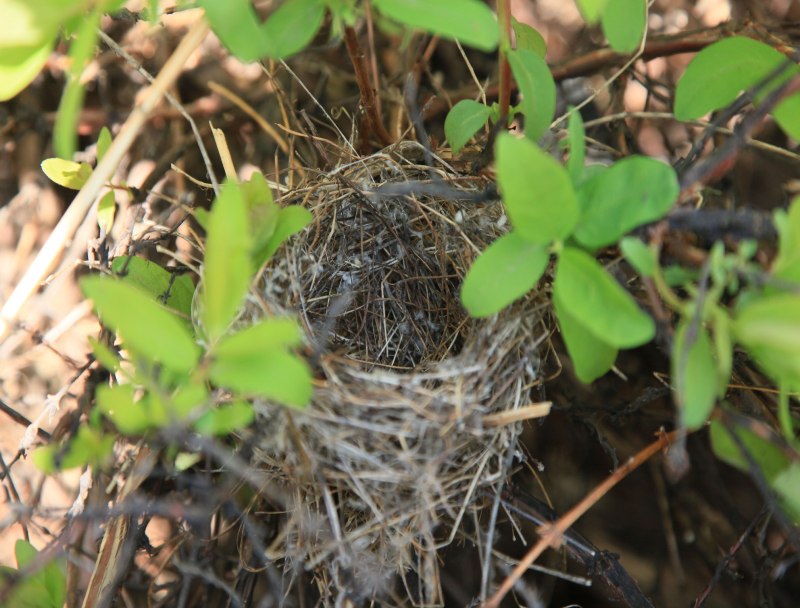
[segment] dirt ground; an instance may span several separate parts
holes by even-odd
[[[788,535],[751,478],[714,458],[705,430],[686,440],[690,469],[681,479],[672,479],[661,455],[653,459],[599,501],[574,528],[601,553],[581,564],[564,549],[548,551],[540,564],[557,572],[531,573],[515,597],[521,606],[645,606],[645,596],[656,606],[797,606],[800,602],[797,530]],[[309,50],[287,62],[297,79],[282,64],[245,65],[230,57],[212,34],[188,62],[174,92],[198,124],[209,149],[215,149],[208,122],[225,131],[237,170],[244,177],[257,168],[284,185],[290,163],[280,141],[296,146],[296,159],[312,177],[331,172],[340,162],[325,110],[365,157],[380,148],[359,138],[358,90],[344,45],[320,35]],[[588,387],[576,381],[555,327],[542,350],[540,398],[554,403],[551,415],[525,424],[521,443],[524,463],[515,468],[513,482],[519,497],[534,496],[562,514],[661,431],[675,427],[675,413],[668,385],[669,359],[658,343],[621,354],[614,372]],[[96,250],[97,222],[90,216],[71,243],[58,270],[26,308],[17,328],[0,347],[0,400],[29,420],[37,419],[52,398],[61,404],[56,416],[42,418],[42,429],[61,437],[68,433],[86,402],[88,340],[101,329],[75,283],[86,271],[87,250]],[[34,83],[0,109],[0,298],[5,301],[75,194],[48,182],[38,164],[52,154],[51,133],[63,84],[66,46],[61,44]],[[195,573],[197,587],[183,594],[164,592],[187,574],[173,560],[216,572],[241,591],[237,568],[242,539],[225,537],[218,527],[235,516],[210,515],[205,523],[216,532],[197,533],[180,512],[152,514],[146,529],[148,548],[139,550],[116,605],[199,605],[232,605],[211,579]],[[111,236],[113,244],[135,225],[176,225],[179,205],[208,207],[214,193],[189,179],[205,180],[206,171],[189,127],[176,108],[165,102],[154,114],[116,175],[130,186],[148,188],[143,204],[131,205]],[[25,537],[40,549],[57,539],[79,490],[79,470],[47,478],[17,453],[27,425],[0,413],[4,497],[0,505],[0,564],[15,566],[13,542]],[[447,103],[478,92],[469,69],[489,88],[496,82],[495,58],[440,41],[422,64],[416,110],[422,112],[436,152],[466,171],[470,164],[440,148]],[[94,161],[94,145],[101,126],[118,129],[145,88],[145,78],[103,43],[85,75],[87,98],[79,122],[80,160]],[[673,35],[753,19],[767,29],[794,26],[800,21],[800,3],[793,1],[655,0],[648,21],[653,34]],[[636,62],[630,73],[602,91],[585,113],[586,120],[621,111],[669,111],[669,98],[691,52]],[[743,152],[734,171],[714,187],[716,197],[739,208],[770,210],[786,204],[786,183],[800,178],[800,165],[749,149]],[[599,31],[586,28],[572,2],[557,0],[512,0],[513,16],[539,29],[547,42],[549,64],[569,67],[572,60],[603,45]],[[699,131],[670,121],[631,119],[612,128],[601,126],[589,131],[597,155],[636,152],[675,162],[692,144]],[[377,33],[369,48],[380,71],[382,109],[391,136],[413,138],[403,97],[404,76],[427,46],[418,38],[403,48],[400,38]],[[102,29],[152,74],[157,73],[195,15],[189,10],[163,16],[158,26],[122,18],[105,18]],[[465,525],[465,534],[438,555],[442,601],[447,606],[467,606],[480,592],[481,552],[473,542],[486,510]],[[775,404],[767,381],[742,360],[729,398],[734,407],[755,415]],[[501,511],[496,531],[498,551],[519,558],[536,537],[537,524]],[[71,556],[75,579],[85,586],[94,563],[103,520],[88,520]],[[619,65],[610,64],[559,82],[559,108],[601,88]],[[197,474],[197,478],[154,480],[146,490],[171,505],[207,504],[193,493],[193,483],[216,478]],[[315,605],[318,583],[311,574],[287,585],[286,605]],[[270,134],[229,97],[208,88],[211,81],[234,93],[268,123],[286,127]],[[182,227],[161,244],[184,260],[195,254],[181,242]],[[797,152],[797,145],[766,125],[758,137]],[[275,605],[278,601],[254,582],[248,605]],[[404,580],[389,597],[370,605],[400,604],[413,581]],[[162,262],[169,258],[150,242],[142,253]],[[261,522],[277,536],[274,514],[264,514]],[[633,578],[643,595],[620,591]],[[216,174],[224,174],[220,161],[211,156]],[[498,581],[511,566],[497,565]],[[154,184],[148,176],[155,167],[161,173]],[[579,579],[564,580],[565,571]]]

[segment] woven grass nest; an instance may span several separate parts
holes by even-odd
[[[417,605],[441,603],[437,552],[458,537],[467,520],[474,536],[472,510],[486,504],[485,489],[506,479],[509,451],[521,427],[514,413],[530,403],[540,379],[540,346],[547,336],[544,304],[531,295],[492,319],[470,320],[457,297],[462,280],[479,251],[507,230],[501,204],[460,202],[457,196],[376,196],[375,191],[388,184],[437,183],[467,195],[486,185],[482,179],[460,177],[440,158],[433,169],[419,164],[421,146],[409,141],[405,144],[340,167],[290,194],[293,203],[303,199],[316,220],[304,233],[293,238],[260,279],[259,303],[249,315],[297,314],[305,328],[317,379],[312,404],[302,412],[257,403],[259,443],[252,463],[282,487],[286,496],[286,520],[270,549],[270,557],[282,560],[289,571],[311,571],[324,606],[375,598],[384,603],[400,597]]]

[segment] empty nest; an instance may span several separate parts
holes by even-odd
[[[418,164],[420,147],[407,141],[401,153],[398,147],[348,164],[292,193],[312,211],[315,221],[303,234],[293,237],[260,279],[257,306],[249,306],[249,317],[287,313],[299,316],[305,328],[317,379],[312,404],[301,412],[257,403],[259,444],[253,463],[284,489],[286,519],[270,550],[271,558],[282,560],[289,573],[311,572],[323,605],[376,598],[430,605],[442,602],[436,553],[467,529],[461,525],[469,511],[485,503],[482,490],[505,480],[509,449],[513,451],[519,423],[504,424],[498,414],[530,404],[540,379],[539,346],[547,335],[542,304],[530,295],[494,318],[471,320],[458,301],[463,276],[479,252],[506,230],[502,207],[497,203],[478,205],[457,200],[485,186],[485,180],[460,177],[438,158],[435,170]],[[422,195],[379,196],[374,193],[383,184],[401,184],[412,190],[434,182],[454,192],[445,199]]]

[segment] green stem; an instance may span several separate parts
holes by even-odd
[[[652,276],[653,283],[664,302],[675,312],[682,312],[686,306],[684,304],[675,293],[667,284],[662,274],[660,266],[656,264],[655,271]]]

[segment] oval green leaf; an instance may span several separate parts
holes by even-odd
[[[533,51],[524,49],[508,52],[508,61],[522,97],[520,109],[525,116],[525,137],[535,142],[545,133],[553,119],[555,111],[556,93],[555,84],[549,68],[542,57]]]
[[[191,313],[191,307],[194,290],[194,285],[189,275],[185,274],[176,276],[171,272],[155,263],[136,256],[121,256],[114,259],[112,263],[112,270],[125,281],[138,287],[149,294],[154,299],[163,303],[164,297],[167,296],[166,306],[180,312],[188,317]]]
[[[601,20],[603,31],[611,46],[615,51],[623,53],[633,52],[639,47],[646,29],[646,0],[608,0],[602,12]]]
[[[670,166],[648,157],[632,156],[619,161],[604,171],[585,181],[577,192],[581,215],[573,236],[586,248],[599,248],[613,243],[626,233],[636,227],[663,217],[675,202],[679,193],[679,184],[674,170]]]
[[[780,384],[788,387],[792,390],[800,390],[800,296],[793,294],[779,294],[756,299],[741,310],[735,318],[732,329],[736,339],[756,361],[768,375]]]
[[[9,100],[23,90],[39,73],[49,57],[55,42],[53,39],[48,38],[35,45],[8,47],[0,49],[0,102]]]
[[[595,24],[599,20],[608,0],[575,0],[585,20],[590,24]]]
[[[532,27],[519,21],[512,16],[512,26],[516,39],[516,48],[533,51],[543,59],[545,58],[547,49],[546,42],[540,33]]]
[[[112,138],[109,129],[103,125],[99,134],[97,142],[97,162],[99,163],[105,155],[110,147],[112,142]]]
[[[200,350],[193,340],[185,324],[173,313],[158,303],[149,295],[134,286],[110,277],[90,276],[81,280],[81,287],[85,295],[94,301],[95,307],[103,323],[119,333],[126,347],[132,352],[149,360],[177,372],[189,372],[196,364],[200,355]]]
[[[323,0],[287,0],[273,13],[262,27],[262,34],[268,45],[267,54],[273,58],[285,58],[298,52],[307,46],[311,42],[322,23],[325,12],[325,5]]]
[[[202,310],[201,315],[203,327],[210,342],[216,341],[225,331],[237,313],[249,286],[252,273],[250,256],[251,250],[250,230],[247,207],[239,183],[226,181],[209,214],[204,264],[202,274]]]
[[[302,343],[302,335],[296,322],[287,318],[265,320],[258,324],[223,338],[214,349],[211,370],[211,378],[218,385],[245,395],[255,395],[276,401],[285,405],[300,407],[307,405],[312,393],[311,376],[308,366],[297,356],[286,350]]]
[[[641,276],[646,277],[651,277],[655,273],[657,265],[657,257],[654,250],[637,238],[633,237],[625,237],[619,242],[620,249],[626,259]]]
[[[613,365],[618,353],[617,348],[599,339],[581,323],[577,318],[570,314],[555,291],[552,298],[562,337],[564,341],[576,375],[581,382],[588,384],[607,373]]]
[[[578,249],[566,247],[559,257],[553,291],[554,297],[558,297],[565,311],[571,315],[599,340],[618,348],[631,348],[645,343],[652,339],[655,334],[655,326],[652,318],[641,310],[632,296],[619,285],[592,256]]]
[[[236,401],[229,404],[223,404],[205,413],[195,422],[194,427],[197,432],[204,435],[211,435],[224,436],[249,426],[255,418],[255,413],[252,405],[242,401]]]
[[[104,194],[98,202],[97,211],[97,222],[102,235],[106,235],[111,231],[116,213],[115,191],[111,190]]]
[[[787,59],[780,52],[761,42],[745,37],[730,37],[715,43],[704,49],[693,59],[678,83],[675,94],[674,115],[679,120],[690,120],[698,118],[712,111],[725,107],[735,100],[739,93],[755,85]],[[771,88],[773,89],[800,72],[800,66],[787,69],[781,79],[777,79]],[[798,97],[795,95],[781,103],[776,110],[776,114],[782,105]]]
[[[304,229],[313,219],[311,212],[304,208],[297,205],[291,205],[284,208],[280,209],[274,229],[266,244],[254,254],[254,267],[259,267],[265,262],[270,259],[282,244],[290,237],[294,234]]]
[[[496,20],[492,11],[487,5],[479,0],[437,0],[433,3],[429,0],[373,0],[372,5],[386,16],[400,23],[451,39],[456,39],[465,44],[484,51],[492,51],[497,47],[499,34]]]
[[[507,134],[502,134],[498,137],[496,150],[497,179],[501,189],[504,203],[514,227],[522,237],[532,242],[545,245],[555,240],[561,240],[571,233],[578,219],[578,203],[568,175],[565,169],[549,155],[529,140],[517,138]]]
[[[256,61],[267,54],[269,42],[264,39],[261,30],[261,24],[249,0],[228,0],[224,2],[217,0],[199,0],[198,4],[205,10],[205,15],[214,32],[233,55],[246,62]]]
[[[789,207],[788,211],[779,210],[775,212],[775,217],[774,221],[779,234],[779,251],[771,270],[773,276],[782,280],[800,283],[800,196],[794,198]]]
[[[96,394],[96,400],[99,411],[107,417],[123,435],[140,435],[153,428],[153,424],[147,411],[141,402],[137,402],[134,394],[135,386],[128,384],[111,386],[106,385],[98,387]]]
[[[214,383],[244,396],[256,396],[272,400],[291,407],[305,407],[312,397],[311,373],[307,365],[298,356],[285,352],[271,350],[244,357],[217,356],[212,364],[210,377]]]
[[[256,356],[260,353],[276,350],[284,350],[302,345],[302,334],[296,322],[289,318],[270,318],[222,338],[212,352],[217,356],[224,358],[246,358],[252,356]]]
[[[485,125],[491,113],[491,109],[485,105],[473,100],[466,99],[460,101],[449,111],[444,123],[445,134],[454,154],[458,153],[475,134],[479,129]]]
[[[461,291],[461,300],[472,317],[485,317],[498,312],[525,294],[534,287],[546,269],[549,259],[549,254],[545,246],[528,241],[514,231],[501,237],[494,242],[478,257],[469,270],[464,280]]]
[[[789,462],[787,455],[782,448],[768,439],[758,435],[744,426],[740,426],[733,431],[749,453],[757,462],[765,478],[770,482],[785,469]],[[730,465],[746,472],[751,471],[751,466],[729,431],[718,421],[712,420],[710,424],[710,437],[712,449],[718,458]]]
[[[46,176],[57,184],[69,189],[80,190],[91,175],[92,171],[91,166],[87,163],[78,163],[73,161],[60,158],[50,158],[42,161],[41,167]]]
[[[689,429],[697,428],[706,422],[716,400],[718,387],[717,376],[717,367],[713,356],[711,342],[704,327],[696,327],[696,335],[690,337],[688,332],[693,323],[685,319],[679,323],[675,335],[671,360],[671,373],[676,392],[681,421]]]

